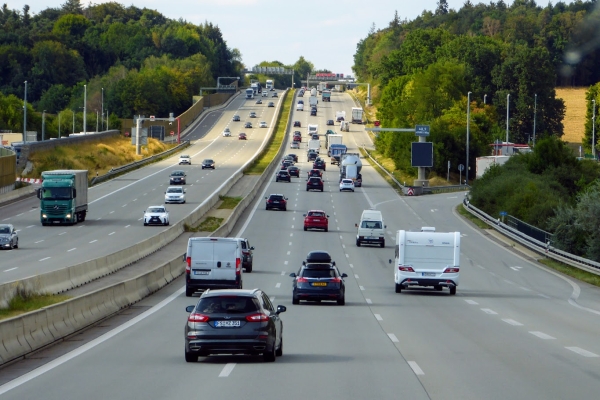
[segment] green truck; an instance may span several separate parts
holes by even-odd
[[[61,224],[73,225],[79,222],[85,221],[86,216],[88,209],[88,170],[55,170],[42,172],[42,182],[41,187],[37,192],[37,196],[40,200],[40,216],[42,225]]]

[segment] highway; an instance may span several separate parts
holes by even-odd
[[[202,357],[196,364],[183,361],[183,329],[187,315],[184,309],[196,300],[185,297],[182,278],[135,306],[145,311],[94,340],[84,340],[78,350],[68,351],[45,366],[0,387],[1,399],[45,398],[49,400],[70,398],[109,399],[222,398],[267,399],[508,399],[593,399],[600,390],[600,310],[599,289],[559,275],[531,262],[483,234],[454,212],[465,193],[435,195],[407,198],[398,196],[371,166],[363,167],[363,186],[352,193],[338,191],[338,168],[327,165],[325,192],[306,192],[304,176],[309,166],[301,156],[299,165],[304,173],[290,183],[270,181],[263,194],[284,193],[290,200],[288,211],[265,211],[263,195],[249,211],[247,220],[240,222],[235,235],[247,237],[256,248],[253,273],[244,275],[245,288],[260,287],[270,295],[275,304],[284,304],[284,354],[274,363],[264,363],[260,357]],[[407,290],[394,294],[393,271],[387,259],[393,258],[396,229],[418,229],[422,226],[435,226],[438,231],[461,231],[461,283],[455,296],[431,290]],[[292,305],[290,272],[296,272],[308,251],[319,249],[328,250],[342,272],[346,272],[346,306],[326,302]],[[382,211],[387,225],[386,248],[355,245],[355,226],[362,210],[373,207]],[[342,108],[349,114],[352,103],[348,95],[333,93],[331,103],[319,104],[319,117],[309,117],[307,112],[294,112],[293,119],[302,121],[303,133],[308,122],[319,121],[320,128]],[[329,232],[302,231],[303,213],[312,208],[324,209],[330,216]],[[369,140],[360,126],[353,125],[343,140],[352,149]],[[20,370],[17,362],[10,371]]]
[[[39,199],[31,198],[0,208],[0,223],[11,223],[17,228],[19,236],[19,249],[1,252],[2,266],[0,270],[0,284],[66,267],[113,253],[157,234],[168,228],[155,226],[143,227],[143,212],[148,206],[164,204],[164,193],[169,184],[169,175],[174,170],[185,170],[187,175],[186,204],[168,204],[171,225],[191,213],[227,179],[255,154],[267,136],[268,129],[258,127],[259,121],[267,121],[269,128],[274,122],[274,107],[267,107],[268,101],[278,102],[282,97],[265,99],[262,105],[255,104],[255,100],[247,100],[242,96],[237,96],[225,109],[210,112],[192,128],[185,138],[193,144],[182,152],[192,156],[192,166],[178,165],[179,153],[169,158],[91,188],[89,192],[89,211],[85,222],[72,226],[50,226],[42,227],[39,218]],[[216,162],[216,170],[201,170],[201,161],[206,158],[213,158]],[[226,126],[230,127],[233,137],[223,137],[222,132]],[[239,131],[248,134],[248,140],[242,141],[237,138]],[[252,121],[253,129],[243,129],[245,121]],[[237,113],[241,118],[241,122],[232,122],[232,116]],[[257,118],[248,118],[250,110],[256,112]]]

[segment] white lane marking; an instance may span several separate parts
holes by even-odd
[[[550,299],[550,297],[544,294],[540,293],[538,293],[538,296],[548,299]]]
[[[525,291],[531,291],[531,289],[525,287],[521,287],[519,288]]]
[[[280,288],[281,287],[281,283],[277,283],[275,286],[276,288]]]
[[[109,236],[114,234],[117,232],[112,232],[108,234]]]
[[[126,225],[125,228],[127,228],[131,226],[132,225]]]
[[[530,334],[532,334],[537,337],[546,340],[554,340],[555,338],[542,332],[538,331],[529,331]]]
[[[125,205],[122,205],[122,208],[127,206],[127,204],[123,204]],[[154,188],[153,190],[155,190]]]
[[[364,286],[359,286],[360,290],[363,291],[365,290]]]
[[[70,252],[76,250],[76,248],[73,248],[69,250],[67,251]]]
[[[424,372],[418,365],[415,361],[407,361],[407,362],[413,371],[416,375],[424,375]]]
[[[24,214],[22,213],[18,214],[15,216],[20,216]]]
[[[383,319],[380,314],[374,314],[375,318],[379,321],[382,321]]]
[[[345,250],[346,246],[343,244],[342,245],[342,246]]]
[[[479,265],[476,266],[479,267],[481,269],[485,269],[483,266]]]
[[[289,242],[290,247],[292,244],[292,242]]]
[[[233,370],[236,365],[236,363],[227,363],[223,368],[219,375],[220,379],[222,377],[228,377]]]
[[[341,235],[339,237],[341,241],[343,238],[343,236]]]
[[[359,275],[355,274],[354,277],[355,275],[355,279],[359,279]]]
[[[366,300],[367,304],[372,304],[372,300],[368,298]]]
[[[513,270],[519,272],[522,267],[516,266],[514,267],[509,267]]]
[[[346,253],[345,255],[347,259],[348,258],[350,257],[349,254]]]
[[[285,271],[282,271],[281,275],[284,276],[285,275]]]
[[[478,305],[478,303],[476,301],[472,300],[465,300],[466,303],[473,305]]]
[[[501,320],[511,325],[516,326],[523,326],[523,324],[519,322],[512,319],[503,319]]]
[[[288,250],[287,255],[290,255],[292,253],[289,251]]]
[[[398,339],[393,333],[389,333],[387,334],[389,338],[390,338],[392,342],[397,343],[400,341]]]
[[[353,264],[349,264],[350,267],[353,268],[354,268]]]
[[[590,358],[595,357],[599,357],[597,354],[593,353],[578,347],[565,347],[565,348],[578,354],[582,356]]]
[[[498,313],[490,309],[486,308],[482,308],[480,309],[486,313],[486,314],[495,315]]]
[[[33,243],[35,243],[35,244],[43,242],[45,240],[40,240]]]
[[[288,261],[284,261],[284,264],[287,265],[288,265]]]
[[[509,284],[514,285],[515,283],[509,280],[505,279],[504,281]]]
[[[91,241],[89,242],[90,244],[98,241],[96,240]]]
[[[46,257],[39,260],[40,261],[44,261],[51,258],[52,257]]]
[[[34,225],[29,225],[31,226],[27,226],[26,228],[30,228],[36,226]]]
[[[294,236],[293,235],[293,233],[290,233],[290,237]]]
[[[14,267],[6,270],[3,271],[6,272],[7,272],[18,269],[18,267]]]
[[[294,225],[292,225],[291,228],[294,229]]]
[[[110,214],[115,213],[113,212],[115,211],[111,211],[111,212],[108,213]]]
[[[63,232],[58,234],[60,235],[58,236],[66,234],[66,232]]]

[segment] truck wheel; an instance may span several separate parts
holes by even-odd
[[[380,243],[380,247],[383,248],[385,247],[385,240],[384,240]]]
[[[361,243],[357,238],[356,242],[356,246],[359,247],[361,246]]]
[[[395,293],[401,293],[401,291],[402,289],[400,284],[396,283],[395,286]]]
[[[450,295],[455,295],[456,293],[456,286],[452,286],[451,288],[450,286]]]
[[[246,268],[246,272],[251,273],[253,268],[253,266],[251,262]]]

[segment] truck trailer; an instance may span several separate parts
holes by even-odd
[[[351,122],[355,124],[362,124],[363,122],[363,109],[359,107],[353,107],[352,110],[352,117]]]
[[[41,173],[42,181],[41,187],[37,191],[37,196],[40,200],[40,219],[43,226],[54,224],[64,224],[73,225],[85,221],[88,209],[88,170],[54,170],[52,171],[45,171]]]
[[[361,173],[362,168],[362,164],[359,153],[346,153],[341,156],[340,175],[340,183],[343,178],[350,179],[354,180],[355,187],[362,187],[362,177]]]

